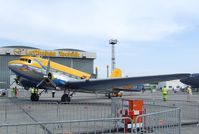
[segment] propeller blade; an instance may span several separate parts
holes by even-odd
[[[35,60],[45,71],[46,69],[46,68],[41,62],[36,59]]]
[[[46,72],[46,74],[47,76],[50,71],[50,60],[48,60],[48,64]]]
[[[52,86],[56,88],[56,84],[51,80],[48,78],[49,81]]]
[[[14,80],[10,85],[10,87],[17,81]]]
[[[36,87],[38,88],[41,84],[44,84],[42,83],[46,80],[44,79],[42,79],[37,85]]]
[[[46,69],[46,73],[44,77],[47,77],[49,72],[50,72],[50,60],[48,58],[48,64],[46,68],[41,62],[36,59],[35,60],[45,71]]]
[[[38,83],[36,87],[38,87],[42,84],[44,84],[42,83],[46,81],[44,80],[48,80],[52,86],[56,88],[56,84],[50,79],[49,80],[48,75],[50,72],[50,61],[48,58],[48,63],[46,68],[41,62],[36,59],[35,60],[45,71],[46,69],[46,74],[42,77],[45,77]]]
[[[56,88],[56,84],[51,80],[49,78],[45,78],[43,79],[38,83],[36,87],[38,88],[41,84],[44,84],[42,83],[46,81],[44,80],[48,80],[53,87]]]

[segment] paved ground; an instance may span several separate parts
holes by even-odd
[[[161,92],[158,92],[158,91],[154,93],[149,92],[141,93],[130,93],[131,96],[126,96],[126,98],[136,98],[140,99],[141,98],[145,100],[145,102],[154,104],[163,105],[180,107],[182,111],[182,126],[181,133],[184,134],[198,134],[199,132],[199,126],[197,126],[197,124],[199,121],[199,93],[193,93],[190,100],[187,100],[187,94],[185,93],[180,92],[178,93],[174,93],[171,91],[169,92],[168,97],[168,101],[166,102],[162,101],[162,97]]]
[[[94,118],[102,118],[111,117],[110,106],[111,100],[103,95],[86,94],[80,93],[75,94],[72,100],[71,104],[57,105],[60,101],[61,92],[57,92],[54,99],[51,96],[51,91],[47,94],[43,94],[39,102],[35,103],[30,102],[29,98],[25,97],[15,98],[14,99],[0,98],[0,124],[6,123],[33,122],[49,120],[49,121],[60,120],[74,120]],[[194,93],[190,100],[187,101],[187,95],[183,93],[177,93],[169,92],[168,101],[166,102],[162,101],[161,92],[150,93],[149,91],[144,93],[125,93],[126,95],[122,98],[131,98],[136,99],[134,98],[140,99],[140,98],[144,99],[147,104],[154,104],[164,106],[176,106],[182,108],[182,119],[183,125],[181,130],[183,134],[198,134],[199,130],[196,123],[199,121],[199,93]],[[9,105],[4,106],[5,103]],[[98,125],[96,123],[96,128]],[[87,129],[89,128],[84,128]]]

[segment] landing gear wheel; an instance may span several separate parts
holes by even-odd
[[[61,101],[64,102],[70,102],[71,100],[71,99],[68,94],[65,94],[61,97]]]
[[[39,99],[39,95],[35,93],[34,93],[32,94],[31,95],[31,101],[38,101]]]

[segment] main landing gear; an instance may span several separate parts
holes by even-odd
[[[109,100],[110,99],[113,97],[122,97],[123,95],[123,93],[119,92],[111,92],[113,93],[109,93],[104,96],[107,96]]]
[[[40,96],[43,91],[40,93],[39,94],[39,89],[37,88],[30,88],[31,92],[31,96],[30,97],[31,101],[38,101]]]
[[[61,100],[63,102],[70,102],[71,101],[71,97],[72,97],[74,92],[70,93],[70,92],[69,90],[67,94],[66,91],[68,90],[64,90],[64,94],[62,95]]]
[[[39,99],[39,95],[36,93],[32,93],[30,97],[31,99],[31,101],[38,101]]]
[[[70,102],[71,100],[71,96],[70,98],[69,94],[63,94],[61,98],[61,101],[64,102]]]

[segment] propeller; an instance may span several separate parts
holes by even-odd
[[[35,59],[36,62],[45,70],[46,70],[46,71],[45,75],[44,75],[42,80],[35,86],[38,87],[44,83],[45,82],[49,82],[52,86],[56,88],[56,84],[51,80],[52,78],[52,73],[50,71],[50,61],[48,58],[48,64],[46,68],[40,61],[39,61]]]
[[[10,84],[10,88],[15,82],[17,81],[14,81]]]
[[[19,85],[21,84],[20,81],[20,76],[15,76],[17,77],[13,79],[15,80],[8,86],[10,87],[15,83]]]

